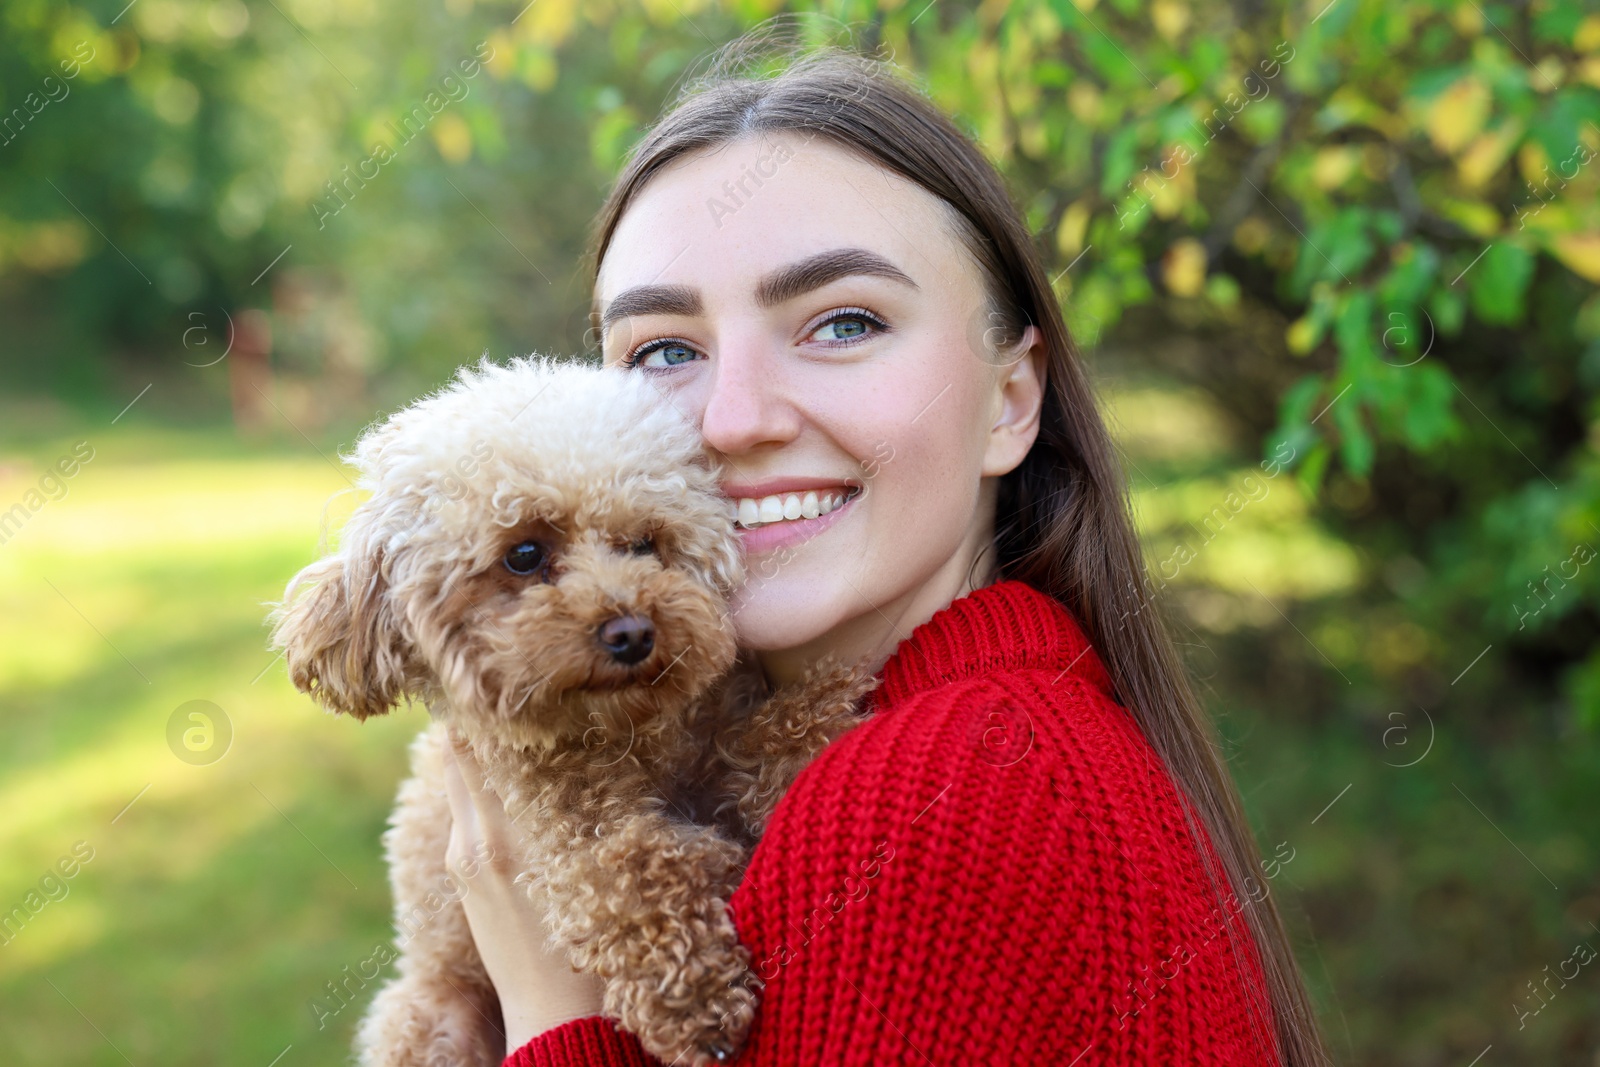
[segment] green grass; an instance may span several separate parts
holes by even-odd
[[[241,446],[226,436],[127,428],[58,434],[0,458],[0,509],[22,500],[45,468],[87,436],[96,454],[0,548],[0,909],[23,904],[43,874],[82,840],[94,856],[0,951],[0,1044],[7,1064],[265,1065],[291,1044],[285,1064],[342,1062],[358,1009],[347,1009],[320,1032],[307,1002],[388,934],[389,891],[377,841],[404,765],[404,745],[425,720],[420,708],[362,724],[334,718],[294,691],[266,645],[265,606],[316,552],[325,503],[347,485],[325,461]],[[204,767],[182,762],[166,746],[167,719],[179,705],[196,698],[215,702],[231,721],[234,737],[224,757]]]

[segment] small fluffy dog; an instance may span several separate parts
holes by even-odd
[[[364,432],[351,456],[371,497],[357,507],[335,552],[301,571],[272,608],[273,645],[284,650],[292,683],[328,708],[364,719],[412,698],[424,700],[434,720],[411,746],[413,777],[402,785],[385,842],[399,926],[408,930],[395,979],[378,993],[356,1035],[362,1065],[497,1067],[506,1053],[499,1001],[478,955],[458,896],[438,908],[450,827],[442,764],[447,724],[465,737],[523,838],[519,855],[491,858],[548,893],[550,933],[575,966],[605,979],[604,1010],[664,1063],[707,1064],[731,1060],[753,1020],[759,986],[724,906],[772,809],[793,778],[824,745],[857,721],[856,702],[875,682],[863,668],[826,663],[795,687],[772,694],[737,663],[725,602],[743,575],[731,508],[697,433],[639,373],[528,358],[461,368],[453,382]]]

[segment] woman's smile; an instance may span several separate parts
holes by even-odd
[[[838,522],[864,490],[864,486],[853,480],[814,478],[773,479],[759,484],[728,484],[723,487],[740,540],[747,557],[764,554],[809,540]]]

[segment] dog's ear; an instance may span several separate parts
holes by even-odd
[[[289,582],[284,598],[272,610],[272,647],[283,649],[292,683],[332,711],[350,714],[360,720],[389,711],[410,692],[412,661],[388,593],[381,548],[368,552],[341,551],[306,567]],[[301,595],[296,595],[304,585],[312,587]]]

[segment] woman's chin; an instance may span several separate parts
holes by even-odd
[[[740,647],[760,652],[790,649],[804,645],[827,633],[836,620],[815,592],[797,583],[775,578],[760,587],[742,589],[730,600],[729,613]]]

